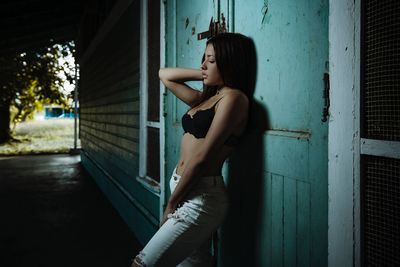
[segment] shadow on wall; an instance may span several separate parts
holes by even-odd
[[[261,225],[261,216],[265,210],[265,205],[263,202],[265,191],[263,183],[264,173],[264,141],[263,137],[265,130],[269,128],[267,112],[263,106],[254,101],[252,109],[252,114],[248,132],[245,135],[241,143],[229,159],[228,166],[228,177],[227,188],[230,201],[230,207],[224,224],[221,229],[221,266],[258,266],[260,254],[259,253],[261,242],[263,225]]]
[[[254,92],[256,87],[257,75],[257,53],[254,41],[252,41],[248,52],[246,69],[248,76],[247,85],[249,90],[248,97],[253,100],[250,107],[250,117],[246,133],[243,137],[240,144],[229,158],[228,165],[228,179],[227,184],[230,206],[225,222],[221,229],[221,241],[220,266],[257,266],[257,262],[261,240],[263,227],[260,223],[263,210],[264,189],[263,188],[264,168],[264,140],[263,136],[266,129],[268,129],[268,122],[267,111],[263,105],[254,100]]]
[[[251,100],[250,115],[247,130],[240,144],[229,158],[228,165],[228,174],[227,187],[230,205],[226,219],[221,229],[220,266],[257,266],[260,261],[260,249],[262,242],[262,233],[266,230],[262,223],[262,216],[265,209],[264,197],[265,191],[263,184],[265,166],[264,165],[264,132],[269,128],[267,112],[264,106],[253,99],[257,78],[257,51],[254,43],[252,40],[248,58],[246,58],[248,64],[247,68],[249,79],[247,84],[251,90],[248,95]]]

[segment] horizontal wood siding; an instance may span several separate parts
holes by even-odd
[[[140,27],[139,23],[140,14],[139,1],[134,1],[115,24],[113,28],[96,48],[91,55],[80,68],[80,90],[79,94],[80,106],[80,135],[83,152],[83,164],[93,176],[107,196],[132,228],[139,227],[158,218],[158,198],[140,185],[136,180],[139,167],[139,124],[140,110],[139,87],[139,33]],[[142,216],[144,208],[149,217],[147,222],[135,224],[134,220],[142,220],[139,218],[132,218],[131,214],[141,210],[132,211],[127,207],[136,208],[128,203],[131,197],[142,206]],[[118,184],[119,190],[107,188],[114,185],[106,179],[111,179]],[[146,239],[146,234],[142,239]]]

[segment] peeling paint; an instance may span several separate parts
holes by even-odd
[[[193,25],[192,30],[192,35],[195,35],[196,31],[195,27]]]
[[[187,17],[185,21],[185,28],[186,30],[189,24],[189,18]]]
[[[263,17],[261,23],[263,25],[265,21],[266,16],[268,12],[269,7],[268,2],[268,0],[264,0],[264,4],[262,8],[261,12],[263,15]]]

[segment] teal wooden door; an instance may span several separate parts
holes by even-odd
[[[328,73],[328,0],[312,1],[301,0],[297,1],[287,0],[277,1],[267,0],[247,1],[243,0],[195,1],[177,0],[166,2],[167,12],[166,37],[166,61],[168,66],[198,67],[205,47],[205,41],[197,41],[197,33],[207,30],[211,17],[223,13],[227,19],[228,31],[240,32],[254,39],[257,51],[258,69],[255,97],[259,111],[253,121],[269,126],[258,138],[249,137],[247,146],[239,148],[239,152],[230,159],[226,167],[228,189],[233,195],[233,206],[222,230],[219,266],[327,266],[327,122],[321,122],[324,105],[323,93],[324,87],[324,73]],[[168,174],[172,171],[178,159],[181,133],[180,117],[187,108],[169,94],[166,98],[166,165]],[[200,88],[200,84],[192,84]]]
[[[242,193],[242,199],[246,199],[246,195],[256,192],[261,196],[249,199],[262,202],[254,208],[253,201],[245,202],[245,207],[240,207],[243,200],[237,203],[243,214],[258,214],[252,217],[258,222],[249,225],[256,229],[237,227],[235,232],[230,231],[228,240],[222,249],[224,266],[327,266],[327,209],[328,205],[327,182],[327,145],[328,123],[321,121],[324,107],[323,91],[324,87],[324,74],[328,72],[328,8],[329,4],[328,0],[310,1],[306,0],[294,1],[290,0],[274,1],[270,0],[248,1],[243,0],[231,1],[225,0],[221,2],[221,11],[230,18],[229,30],[242,33],[253,38],[257,49],[258,71],[255,98],[266,114],[268,130],[263,133],[262,142],[262,166],[261,174],[260,189]],[[238,229],[255,233],[252,239],[243,234],[234,246],[232,236]],[[225,224],[237,224],[245,220],[230,216]],[[238,179],[256,180],[244,175]],[[241,171],[236,167],[231,175]],[[236,248],[241,241],[248,244],[240,244],[241,250]],[[238,160],[243,161],[243,156]]]

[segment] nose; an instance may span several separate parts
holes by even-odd
[[[204,60],[200,66],[200,69],[203,70],[205,70],[206,69],[205,62]]]

